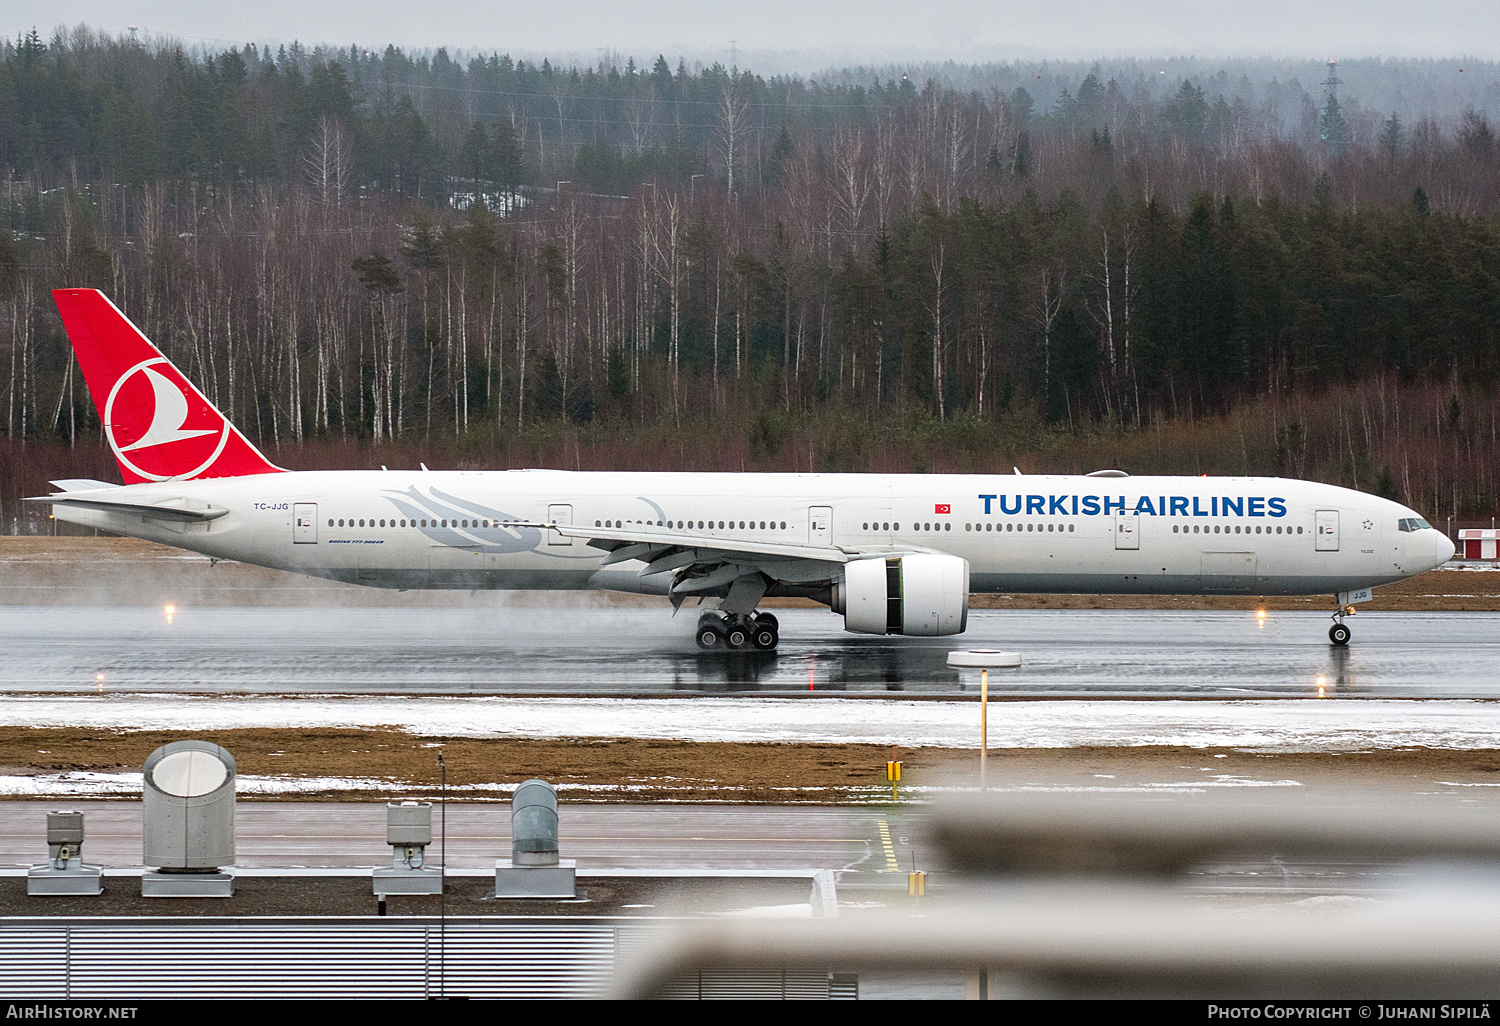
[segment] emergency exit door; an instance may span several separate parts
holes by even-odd
[[[1316,543],[1315,547],[1317,551],[1339,551],[1339,512],[1335,510],[1318,510],[1315,515],[1316,531]]]
[[[565,504],[559,505],[549,505],[547,515],[549,523],[568,526],[572,526],[572,506]],[[551,546],[568,546],[572,545],[572,539],[552,530],[549,530],[547,544]]]
[[[318,539],[317,532],[317,504],[307,503],[298,503],[293,505],[293,542],[301,544],[316,543]]]
[[[1115,519],[1114,547],[1118,550],[1139,550],[1139,517],[1135,514],[1117,513]]]
[[[813,545],[827,546],[832,544],[831,528],[833,511],[830,506],[809,507],[808,544]]]

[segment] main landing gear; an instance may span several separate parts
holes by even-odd
[[[1341,606],[1332,614],[1332,618],[1335,622],[1328,632],[1330,641],[1333,645],[1341,647],[1348,645],[1352,635],[1350,628],[1344,622],[1345,617],[1355,615],[1355,610],[1352,604],[1345,606]]]
[[[779,623],[774,615],[762,612],[746,615],[727,614],[717,611],[705,611],[700,615],[695,637],[698,647],[704,651],[747,650],[771,651],[777,647],[779,640]]]

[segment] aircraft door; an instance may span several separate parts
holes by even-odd
[[[572,506],[567,504],[548,505],[547,513],[548,523],[571,526],[573,521],[572,512]],[[568,546],[572,545],[573,540],[554,531],[548,530],[547,546]]]
[[[299,544],[316,543],[318,539],[317,526],[317,504],[311,503],[298,503],[293,505],[293,542]]]
[[[808,543],[811,545],[828,546],[832,544],[832,508],[825,506],[809,507]]]
[[[1339,540],[1339,512],[1335,510],[1318,510],[1315,515],[1316,529],[1316,551],[1338,551],[1340,547]]]
[[[1115,517],[1114,546],[1116,550],[1139,550],[1139,517],[1135,514],[1117,513]]]

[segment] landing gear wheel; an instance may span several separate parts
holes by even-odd
[[[1349,627],[1342,623],[1336,623],[1329,629],[1329,638],[1332,643],[1337,646],[1345,646],[1349,643],[1352,633]]]
[[[699,648],[706,651],[717,650],[725,648],[725,636],[717,624],[701,624],[696,634],[696,641]]]
[[[748,630],[743,626],[736,624],[726,628],[723,637],[729,648],[734,649],[743,649],[750,643],[750,636]]]
[[[767,651],[775,649],[779,641],[779,635],[774,625],[761,622],[754,627],[751,634],[753,646],[757,649],[763,651]]]
[[[755,620],[758,626],[768,627],[774,632],[779,634],[779,622],[773,614],[761,612],[755,615]]]

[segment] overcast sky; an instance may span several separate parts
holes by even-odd
[[[1451,57],[1500,58],[1500,4],[1493,0],[1015,0],[701,0],[692,3],[646,0],[258,0],[247,3],[213,3],[200,0],[7,0],[0,4],[0,27],[11,36],[35,26],[46,35],[62,24],[121,31],[130,26],[214,46],[249,40],[430,47],[593,58],[601,47],[640,57],[661,53],[728,62],[731,42],[737,43],[743,66],[776,65],[814,72],[825,65],[908,59],[976,61],[1011,58],[1137,56]]]

